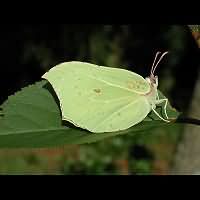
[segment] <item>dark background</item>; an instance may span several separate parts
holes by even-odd
[[[0,91],[1,89],[0,103],[2,103],[7,97],[23,87],[40,80],[40,78],[48,69],[61,62],[76,60],[91,62],[101,65],[105,65],[110,62],[107,61],[110,53],[114,57],[110,63],[114,68],[117,63],[118,67],[122,66],[142,75],[143,77],[148,76],[156,51],[171,51],[161,64],[157,71],[161,83],[165,82],[164,80],[171,79],[173,83],[173,87],[168,88],[169,94],[172,102],[175,107],[184,111],[187,107],[191,98],[196,79],[199,62],[198,60],[199,52],[198,48],[187,26],[163,25],[99,25],[77,24],[10,24],[8,25],[1,25],[0,38],[1,38],[0,47],[1,67]],[[166,84],[166,88],[170,86]]]

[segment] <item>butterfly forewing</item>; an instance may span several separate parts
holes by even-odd
[[[75,125],[93,132],[112,132],[126,129],[142,121],[150,111],[149,105],[144,95],[139,95],[150,91],[149,84],[140,76],[129,71],[115,68],[102,67],[87,63],[73,62],[64,63],[54,68],[44,75],[43,78],[47,79],[52,85],[60,101],[63,119],[71,122]]]

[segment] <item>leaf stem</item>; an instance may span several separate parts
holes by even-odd
[[[191,124],[196,125],[200,125],[200,120],[198,119],[191,118],[187,117],[181,117],[177,119],[176,122],[176,123]]]

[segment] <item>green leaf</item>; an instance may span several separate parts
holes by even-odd
[[[0,148],[39,148],[54,147],[67,144],[82,144],[96,142],[113,136],[122,135],[130,133],[134,134],[135,133],[148,130],[159,126],[167,126],[172,124],[170,123],[165,123],[152,113],[141,123],[127,130],[118,132],[108,133],[101,133],[95,134],[75,127],[69,123],[62,122],[61,114],[59,106],[59,102],[50,84],[46,81],[42,81],[25,88],[18,92],[14,95],[9,97],[7,101],[1,106],[2,111],[0,117]],[[168,114],[173,123],[178,116],[180,114],[170,106],[168,106]],[[162,107],[158,107],[157,110],[162,115]],[[159,96],[163,96],[161,92]]]

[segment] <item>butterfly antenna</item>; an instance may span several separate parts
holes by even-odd
[[[165,54],[164,52],[155,66],[151,71],[152,76],[154,74],[157,67],[165,55],[166,55],[170,52],[165,52]]]
[[[158,55],[162,52],[157,52],[152,66],[151,71],[151,75],[153,75],[154,68]]]

